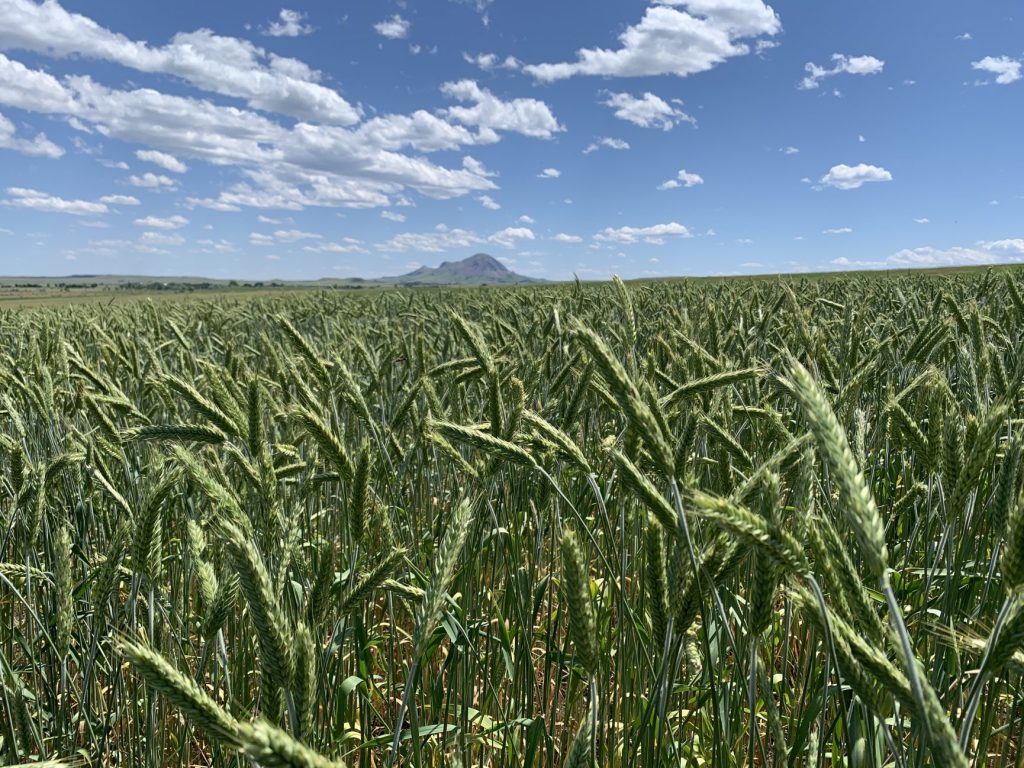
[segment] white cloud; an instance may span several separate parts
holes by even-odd
[[[823,230],[823,234],[828,234],[832,235],[837,234],[845,234],[852,233],[853,229],[849,227],[840,227],[838,228],[831,228]]]
[[[406,215],[388,210],[383,210],[380,214],[382,218],[393,222],[402,223],[406,221]]]
[[[484,53],[473,55],[467,53],[463,53],[463,59],[467,62],[476,66],[482,70],[487,71],[492,71],[496,69],[517,70],[521,68],[522,64],[516,57],[509,55],[503,59],[497,55],[492,53]]]
[[[356,137],[368,147],[391,151],[408,147],[427,152],[456,149],[463,145],[495,143],[501,139],[493,130],[476,135],[461,125],[453,125],[440,117],[424,110],[417,110],[409,115],[389,114],[373,118],[361,124],[355,132]]]
[[[375,246],[377,250],[385,252],[404,252],[409,251],[435,253],[457,248],[466,248],[491,243],[513,249],[520,240],[534,240],[536,236],[532,230],[526,227],[511,227],[505,228],[485,237],[473,231],[459,228],[450,228],[442,224],[435,227],[434,231],[421,233],[401,233]]]
[[[458,228],[452,229],[444,227],[431,232],[421,233],[402,233],[391,238],[387,241],[376,246],[378,250],[386,252],[397,252],[414,251],[435,253],[440,252],[453,248],[463,248],[487,242],[474,232]]]
[[[475,126],[486,136],[493,136],[496,130],[510,131],[537,138],[549,139],[556,133],[564,130],[545,103],[537,99],[519,98],[504,102],[486,89],[480,87],[474,80],[467,80],[443,83],[441,90],[444,95],[462,102],[476,102],[472,107],[456,106],[443,110],[444,116],[462,125]]]
[[[182,244],[186,241],[181,235],[173,234],[168,234],[161,232],[147,231],[140,236],[139,242],[145,245],[154,246],[177,246]]]
[[[8,187],[6,191],[11,198],[0,201],[0,205],[29,209],[46,212],[62,213],[76,215],[103,214],[109,210],[105,203],[80,200],[68,200],[32,189],[16,187]]]
[[[558,242],[567,243],[579,243],[583,242],[583,238],[579,236],[565,233],[560,233],[555,235],[552,239]]]
[[[750,238],[740,238],[735,241],[739,244],[744,245],[752,245],[754,242],[754,240]]]
[[[869,75],[881,73],[884,67],[884,61],[869,55],[851,57],[843,54],[835,53],[832,57],[833,66],[829,69],[809,62],[805,65],[805,70],[808,74],[800,83],[798,87],[802,89],[816,89],[822,79],[844,73],[860,75]]]
[[[100,198],[99,202],[111,205],[120,205],[135,206],[140,205],[140,201],[136,197],[127,195],[108,195]]]
[[[200,207],[220,212],[237,212],[241,210],[239,206],[210,198],[202,198],[188,197],[185,201],[185,206],[191,210],[196,207]]]
[[[493,210],[499,210],[502,206],[494,200],[488,195],[483,195],[477,198],[484,207]]]
[[[380,35],[389,39],[402,39],[407,37],[411,26],[410,22],[402,17],[398,14],[394,14],[389,18],[381,21],[374,25],[375,31]]]
[[[993,241],[980,241],[971,246],[955,246],[947,248],[938,248],[931,246],[903,249],[883,259],[877,260],[852,260],[845,257],[834,259],[831,263],[835,266],[845,268],[919,268],[1024,262],[1024,238],[1010,238]]]
[[[345,243],[329,242],[319,243],[304,246],[302,251],[314,253],[367,253],[368,251],[357,240],[347,239]]]
[[[307,14],[295,10],[281,9],[278,20],[271,23],[264,34],[275,37],[294,37],[311,34],[314,30],[312,26],[303,23]]]
[[[179,215],[175,215],[170,217],[164,218],[149,216],[135,220],[134,225],[152,229],[178,229],[186,225],[189,221],[184,217]]]
[[[1021,72],[1022,62],[1005,56],[987,56],[982,59],[971,63],[973,69],[987,72],[997,75],[995,83],[1004,85],[1019,81],[1022,76]]]
[[[322,239],[323,235],[294,229],[289,230],[278,230],[274,231],[273,235],[276,240],[282,242],[289,243],[307,239]]]
[[[984,250],[998,254],[1012,256],[1024,256],[1024,238],[1013,238],[994,241],[981,241],[978,245]]]
[[[515,248],[518,240],[535,240],[535,235],[533,231],[526,227],[508,227],[497,232],[488,237],[488,241],[509,248]]]
[[[558,169],[549,167],[542,170],[537,176],[538,178],[551,179],[555,179],[561,177],[561,171]]]
[[[68,119],[68,125],[74,129],[81,132],[89,134],[94,134],[93,130],[83,123],[76,118],[73,117]]]
[[[197,242],[200,252],[205,253],[230,253],[239,250],[229,240],[221,239],[216,241],[208,239],[204,239]]]
[[[820,183],[824,185],[844,190],[856,189],[869,182],[887,182],[892,180],[892,176],[889,171],[881,167],[861,163],[855,166],[850,166],[843,164],[833,166],[826,175],[821,178]]]
[[[791,146],[780,148],[779,151],[786,155],[793,155],[799,153],[800,150],[798,148]]]
[[[32,139],[24,139],[16,137],[16,129],[13,123],[2,114],[0,114],[0,149],[10,149],[25,155],[43,157],[55,159],[64,155],[66,151],[48,139],[44,133],[39,133]]]
[[[535,220],[528,215],[525,214],[518,217],[517,222],[529,225],[535,224]]]
[[[914,218],[914,222],[918,224],[926,224],[931,223],[929,219],[925,217],[920,217],[922,218]]]
[[[955,35],[955,39],[965,41],[969,41],[974,38],[970,32],[966,32],[956,36]]]
[[[168,171],[176,173],[184,173],[189,169],[186,165],[172,155],[155,150],[139,150],[135,152],[135,156],[140,160],[158,165]]]
[[[615,117],[643,127],[659,127],[666,131],[671,129],[678,123],[685,122],[696,124],[694,118],[670,104],[651,92],[646,92],[639,99],[628,93],[608,93],[608,99],[602,103],[613,108]]]
[[[626,150],[630,149],[630,144],[624,140],[610,137],[602,137],[590,144],[583,150],[583,154],[589,154],[597,150],[602,147],[605,147],[616,150]]]
[[[433,114],[423,109],[410,115],[380,115],[359,124],[361,111],[318,82],[320,75],[300,61],[274,56],[248,41],[204,31],[176,35],[165,45],[138,42],[104,28],[85,16],[69,13],[52,0],[40,5],[28,0],[1,0],[0,48],[26,48],[45,56],[93,58],[117,63],[139,71],[179,77],[201,90],[245,100],[249,105],[229,106],[198,96],[171,95],[150,86],[123,90],[108,87],[85,75],[55,76],[0,55],[0,105],[75,121],[98,136],[171,157],[185,165],[199,161],[235,172],[235,179],[222,172],[213,177],[231,179],[210,197],[187,198],[184,205],[228,212],[246,207],[295,211],[312,206],[362,208],[394,206],[414,192],[437,199],[493,192],[492,172],[475,162],[449,168],[431,161],[423,154],[500,141],[499,132],[511,131],[546,139],[564,130],[543,101],[527,98],[504,100],[470,80],[445,84],[444,94],[465,102]],[[154,190],[174,188],[173,174],[144,173],[141,169],[129,183]]]
[[[250,233],[249,238],[250,244],[256,246],[272,246],[275,242],[274,238],[268,235],[257,233]]]
[[[217,35],[208,29],[176,34],[166,46],[154,47],[108,30],[86,16],[68,12],[55,0],[38,4],[32,0],[3,0],[3,24],[0,28],[0,49],[23,49],[46,55],[66,58],[76,56],[111,61],[141,72],[166,74],[181,78],[197,88],[226,96],[245,99],[251,108],[286,114],[294,118],[338,125],[352,125],[360,120],[361,112],[335,91],[317,82],[321,75],[299,61],[269,53],[245,39]]]
[[[1024,238],[1012,238],[994,241],[980,241],[973,247],[956,246],[948,249],[940,249],[929,246],[900,250],[886,260],[889,265],[922,267],[1007,262],[1016,263],[1024,260]]]
[[[776,34],[781,30],[780,20],[772,9],[760,0],[663,0],[658,4],[647,8],[642,19],[619,35],[620,48],[614,50],[595,48],[577,50],[577,61],[531,65],[522,68],[526,73],[542,81],[552,81],[580,75],[631,77],[671,74],[682,77],[709,70],[730,58],[750,53],[750,47],[741,39]]]
[[[132,185],[137,187],[153,189],[164,188],[174,188],[178,182],[162,174],[155,174],[147,172],[142,175],[133,175],[129,177],[128,182]]]
[[[667,190],[682,187],[689,188],[694,186],[703,184],[704,180],[700,175],[686,171],[685,169],[681,169],[677,174],[676,178],[668,180],[658,186],[658,190]]]
[[[599,242],[610,242],[628,244],[635,243],[641,240],[651,244],[662,244],[665,237],[675,237],[688,238],[693,236],[686,226],[673,222],[643,227],[637,227],[625,226],[617,228],[608,227],[592,237]]]
[[[420,156],[407,156],[391,150],[409,143],[424,151],[456,148],[461,144],[499,141],[496,130],[482,125],[476,134],[422,111],[426,122],[402,116],[384,116],[387,127],[370,120],[355,130],[300,122],[287,127],[262,114],[147,89],[120,91],[109,89],[85,77],[70,77],[63,84],[47,73],[29,68],[0,54],[0,103],[26,110],[64,116],[73,115],[92,124],[108,138],[154,147],[166,153],[197,158],[216,165],[237,167],[246,178],[222,191],[216,201],[222,205],[298,210],[306,206],[357,207],[387,206],[407,198],[401,192],[409,188],[429,197],[443,199],[495,188],[486,171],[469,166],[453,169],[441,167]],[[137,176],[136,184],[161,186],[158,176]],[[492,119],[493,113],[478,116],[482,123]],[[511,106],[495,99],[497,106]]]

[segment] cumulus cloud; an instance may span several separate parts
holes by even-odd
[[[510,70],[517,70],[521,68],[522,64],[516,57],[510,55],[502,58],[495,54],[491,53],[482,53],[474,55],[467,53],[463,53],[463,59],[468,63],[472,64],[485,71],[492,71],[497,69]]]
[[[485,208],[492,210],[499,210],[501,207],[501,205],[488,195],[481,195],[478,199]]]
[[[377,250],[384,252],[405,252],[409,251],[435,253],[457,248],[467,248],[491,243],[508,248],[514,248],[520,240],[535,240],[536,234],[528,227],[508,227],[487,236],[482,235],[474,231],[460,228],[450,228],[441,224],[432,231],[416,233],[412,232],[401,233],[375,246]]]
[[[0,205],[28,209],[45,212],[61,213],[75,215],[103,214],[108,212],[108,207],[105,203],[80,200],[69,200],[33,189],[16,187],[8,187],[6,191],[10,198],[0,201]]]
[[[832,56],[833,67],[829,68],[809,62],[805,65],[805,71],[808,73],[800,83],[799,87],[806,90],[818,88],[821,80],[830,77],[841,74],[871,75],[881,73],[884,67],[884,61],[870,55],[856,56],[852,57],[837,53]]]
[[[351,238],[345,238],[344,243],[330,242],[322,242],[304,246],[302,251],[316,253],[369,253],[359,240]]]
[[[630,144],[624,140],[616,138],[606,137],[601,137],[587,146],[583,151],[583,154],[589,154],[603,147],[609,148],[615,150],[626,150],[630,149]]]
[[[387,206],[402,198],[401,191],[407,187],[427,196],[442,199],[495,188],[481,168],[448,169],[437,165],[421,156],[411,157],[393,150],[411,145],[424,151],[456,148],[463,143],[487,143],[499,140],[496,130],[503,128],[528,130],[511,119],[522,110],[488,95],[487,114],[459,116],[482,124],[476,133],[423,112],[424,120],[399,116],[385,116],[355,129],[299,122],[287,128],[264,115],[193,98],[165,94],[149,89],[124,91],[107,88],[86,77],[68,77],[63,84],[49,73],[30,69],[0,53],[0,103],[30,111],[76,117],[94,125],[108,138],[150,145],[165,153],[196,158],[216,165],[235,166],[245,174],[245,180],[221,192],[216,201],[221,205],[298,210],[306,206],[353,207]],[[170,186],[153,173],[135,177],[134,184],[149,187]]]
[[[176,173],[184,173],[189,169],[186,165],[172,155],[155,150],[137,150],[134,155],[140,160],[157,165],[168,171]]]
[[[675,189],[681,187],[688,188],[703,184],[704,180],[700,175],[686,171],[685,169],[681,169],[677,174],[676,178],[668,180],[658,186],[658,190],[666,190]]]
[[[445,116],[460,124],[477,127],[483,134],[494,136],[495,131],[509,131],[536,138],[548,139],[565,129],[557,120],[543,101],[529,98],[517,98],[510,101],[503,101],[486,89],[480,87],[475,81],[466,79],[454,82],[445,82],[440,89],[447,97],[463,102],[474,102],[473,106],[453,106],[442,111]]]
[[[561,177],[561,171],[558,169],[550,167],[543,169],[537,176],[538,178],[549,179],[555,179]]]
[[[982,59],[971,63],[973,69],[987,72],[996,75],[995,83],[1003,85],[1009,84],[1020,80],[1022,76],[1021,72],[1022,62],[1007,56],[987,56]]]
[[[823,234],[845,234],[852,233],[853,229],[849,227],[841,227],[837,228],[831,228],[823,230]]]
[[[583,242],[583,238],[579,236],[565,233],[557,233],[552,239],[558,242],[565,243],[579,243]]]
[[[410,29],[411,23],[398,14],[395,14],[390,17],[375,24],[374,28],[377,33],[382,36],[389,39],[402,39],[407,37]]]
[[[142,234],[139,239],[139,243],[151,246],[176,246],[181,245],[185,242],[185,238],[180,235],[161,232],[147,231]]]
[[[406,221],[406,215],[388,210],[381,211],[381,218],[398,223],[402,223]]]
[[[887,182],[892,180],[892,174],[887,170],[881,167],[861,163],[855,166],[851,166],[844,164],[835,165],[820,179],[820,183],[837,189],[846,190],[856,189],[869,182]]]
[[[205,198],[187,197],[185,201],[185,206],[191,210],[197,207],[200,207],[219,212],[237,212],[241,210],[239,206],[211,198]]]
[[[48,139],[44,133],[39,133],[32,139],[17,138],[15,125],[1,113],[0,115],[0,149],[10,149],[25,155],[43,157],[55,159],[64,155],[65,151]]]
[[[535,240],[535,234],[529,227],[508,227],[494,233],[487,240],[507,248],[515,248],[518,240]]]
[[[135,206],[140,205],[140,201],[134,196],[114,194],[116,195],[109,195],[99,198],[99,202],[111,205],[120,205]]]
[[[462,168],[445,168],[422,157],[402,154],[406,148],[424,153],[497,142],[501,130],[547,139],[563,129],[543,102],[535,99],[502,100],[469,80],[445,84],[445,95],[467,102],[435,114],[420,109],[411,115],[382,115],[359,124],[361,112],[318,83],[319,74],[299,61],[269,55],[244,40],[217,36],[204,30],[177,37],[160,49],[108,31],[86,17],[65,12],[55,1],[40,7],[27,0],[0,0],[8,11],[0,35],[0,46],[30,48],[49,55],[80,55],[118,62],[142,71],[176,75],[215,93],[245,98],[256,111],[215,104],[200,98],[172,95],[149,88],[116,91],[85,76],[56,77],[0,55],[0,104],[61,117],[112,139],[144,145],[176,159],[187,157],[237,169],[243,178],[212,198],[190,198],[188,204],[226,211],[249,207],[297,210],[307,206],[363,208],[396,204],[408,189],[439,200],[496,188],[480,163],[464,163]],[[134,176],[132,183],[149,188],[170,187],[156,174]],[[300,120],[277,121],[273,113]]]
[[[791,146],[787,146],[779,149],[779,151],[786,155],[791,155],[799,153],[800,150],[798,148]]]
[[[281,9],[278,20],[271,23],[265,32],[266,35],[276,37],[296,37],[310,34],[315,31],[313,27],[303,23],[306,17],[305,13],[288,9]]]
[[[147,172],[141,175],[131,175],[128,180],[131,185],[142,188],[155,189],[167,188],[170,189],[176,187],[177,182],[173,179],[164,175]]]
[[[672,74],[681,77],[709,70],[730,58],[750,54],[751,48],[742,39],[778,34],[782,24],[773,9],[760,0],[661,0],[656,4],[646,9],[643,18],[620,34],[618,49],[584,48],[576,51],[576,61],[524,66],[523,71],[539,80],[548,82],[580,75],[632,77]]]
[[[408,232],[399,234],[382,243],[376,245],[377,249],[384,252],[402,252],[411,251],[435,253],[442,252],[454,248],[464,248],[487,242],[473,231],[457,228],[451,229],[441,226],[433,231],[418,233]]]
[[[628,244],[633,244],[641,241],[651,244],[659,245],[664,243],[664,238],[669,237],[689,238],[693,236],[687,227],[676,222],[672,222],[644,227],[625,226],[617,228],[608,227],[592,237],[595,241]]]
[[[658,127],[664,130],[670,130],[678,123],[685,122],[696,124],[694,118],[650,92],[645,92],[642,97],[635,97],[628,93],[608,93],[608,98],[602,103],[613,108],[615,117],[643,127]],[[673,100],[677,105],[682,101]]]
[[[955,246],[944,248],[929,246],[902,249],[883,259],[873,260],[853,260],[843,257],[832,260],[831,265],[845,269],[868,268],[924,268],[992,264],[1007,264],[1024,262],[1024,238],[1010,238],[993,241],[979,241],[972,246]]]
[[[135,220],[134,225],[151,229],[163,229],[167,230],[178,229],[188,224],[188,219],[179,215],[175,215],[170,217],[164,218],[153,216],[149,216]]]
[[[293,229],[287,230],[275,230],[273,236],[278,242],[289,243],[310,239],[323,239],[322,234]]]
[[[926,224],[930,223],[930,220],[926,217],[923,217],[919,218],[914,218],[914,222],[920,224]]]
[[[0,26],[0,49],[12,50],[19,49],[57,57],[79,56],[113,62],[138,71],[176,76],[202,90],[246,100],[251,108],[285,114],[298,119],[350,126],[359,121],[362,112],[335,91],[319,83],[320,74],[300,61],[272,54],[244,39],[218,35],[207,29],[176,34],[167,45],[156,47],[109,30],[84,15],[68,12],[55,0],[38,4],[32,0],[2,0],[4,24]]]

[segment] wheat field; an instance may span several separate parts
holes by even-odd
[[[126,766],[855,766],[1019,766],[1024,764],[1024,500],[1021,492],[1024,277],[1009,270],[945,275],[869,276],[432,290],[56,307],[0,313],[0,761]]]

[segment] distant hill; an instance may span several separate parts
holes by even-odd
[[[296,288],[317,286],[351,288],[366,288],[386,286],[445,286],[504,285],[540,283],[545,281],[517,274],[488,254],[478,253],[460,261],[444,261],[437,267],[424,266],[404,275],[376,278],[325,278],[309,280],[244,280],[187,276],[160,276],[81,274],[56,277],[0,276],[0,289],[68,289],[158,291],[246,288]]]
[[[490,284],[521,284],[542,282],[536,279],[520,275],[510,270],[492,256],[482,253],[478,253],[460,261],[443,262],[437,267],[424,266],[404,275],[381,278],[375,282],[404,285],[467,285]]]

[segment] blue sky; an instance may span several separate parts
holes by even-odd
[[[553,279],[723,274],[1024,261],[1024,156],[1019,149],[1024,113],[1024,16],[1017,2],[804,2],[748,0],[579,1],[463,0],[293,3],[0,1],[0,274],[112,273],[254,278],[377,277],[486,251],[521,273]]]

